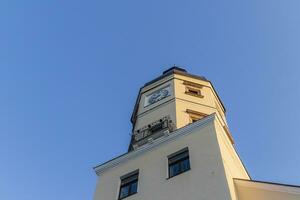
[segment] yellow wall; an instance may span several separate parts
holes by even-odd
[[[189,116],[186,110],[189,109],[200,112],[210,115],[210,114],[215,113],[222,119],[222,125],[227,125],[224,111],[220,102],[216,95],[215,91],[213,90],[212,86],[209,82],[181,75],[175,74],[174,84],[175,88],[176,107],[177,121],[177,127],[179,128],[184,126],[189,123]],[[200,93],[204,96],[201,98],[185,94],[185,86],[182,82],[187,81],[199,84],[203,86]]]
[[[136,200],[140,199],[147,200],[151,200],[155,199],[162,200],[197,200],[201,199],[230,200],[231,196],[226,177],[216,131],[215,124],[212,120],[203,127],[193,129],[190,133],[170,142],[162,144],[162,145],[125,162],[121,163],[114,167],[109,169],[100,175],[95,195],[95,200],[116,200],[118,195],[120,185],[120,178],[121,176],[139,168],[139,174],[138,193],[125,199],[128,200]],[[167,156],[186,147],[189,147],[191,170],[172,178],[168,179],[168,165]]]
[[[139,168],[138,193],[125,199],[128,200],[171,200],[211,200],[300,200],[300,189],[251,182],[249,176],[233,146],[231,137],[227,130],[227,124],[224,109],[219,99],[210,82],[201,80],[178,74],[172,74],[152,84],[142,88],[138,105],[137,115],[134,130],[137,130],[145,126],[166,116],[170,116],[177,129],[190,125],[186,128],[195,127],[190,133],[170,142],[164,144],[125,161],[113,167],[108,169],[100,174],[94,200],[117,200],[120,186],[120,177]],[[186,147],[189,147],[191,170],[168,180],[168,167],[167,156]],[[144,105],[145,97],[155,91],[169,85],[171,88],[171,95],[153,104],[146,107]],[[213,116],[213,120],[203,126],[196,126],[201,123],[201,120],[190,124],[190,118],[187,109],[207,114]],[[203,98],[192,96],[185,93],[187,87],[182,82],[187,81],[202,85],[201,92]],[[136,149],[132,152],[138,152],[141,146]],[[171,134],[177,134],[179,130],[175,131]],[[171,137],[169,134],[162,137]],[[243,179],[246,181],[241,181],[236,179]]]
[[[170,116],[173,122],[175,122],[175,127],[178,128],[184,127],[190,123],[190,119],[189,114],[185,111],[188,109],[200,112],[209,115],[216,112],[218,116],[221,120],[222,125],[227,125],[224,111],[220,102],[210,82],[188,77],[186,76],[176,74],[172,74],[152,84],[145,87],[141,90],[141,97],[138,106],[137,119],[135,125],[134,130],[137,130],[159,119],[168,115]],[[145,107],[144,104],[146,96],[169,85],[170,85],[172,91],[170,96],[163,99],[151,105]],[[186,85],[183,84],[184,81],[187,81],[203,85],[201,92],[203,98],[196,97],[185,93],[186,89]]]
[[[217,136],[218,142],[221,152],[223,164],[225,170],[225,174],[227,179],[228,186],[231,194],[232,200],[236,200],[238,199],[236,193],[234,184],[233,180],[234,178],[245,179],[249,180],[250,178],[239,157],[225,132],[220,122],[220,120],[215,120],[215,127],[217,132]]]
[[[138,107],[137,118],[135,125],[134,130],[137,130],[159,119],[168,115],[171,117],[172,121],[176,122],[176,118],[175,107],[176,107],[174,97],[174,81],[173,76],[169,76],[165,78],[148,86],[143,88],[141,91],[141,96]],[[167,86],[170,85],[171,89],[171,95],[151,105],[145,107],[144,105],[145,101],[145,97],[155,91],[165,87]]]

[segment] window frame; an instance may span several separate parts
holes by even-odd
[[[138,190],[139,171],[140,170],[136,170],[120,177],[120,185],[119,189],[118,200],[121,200],[126,198],[135,194],[137,194]],[[128,194],[125,196],[121,196],[122,189],[126,187],[128,187]],[[132,185],[135,184],[136,182],[136,191],[132,192]],[[133,180],[130,180],[131,179]]]
[[[186,147],[168,156],[167,155],[168,161],[168,178],[166,179],[169,179],[179,175],[188,171],[191,170],[190,158],[189,151],[188,147]],[[171,173],[171,167],[179,164],[180,171],[178,173],[172,174]],[[187,159],[188,163],[188,167],[185,169],[182,168],[182,163],[186,161]]]
[[[203,118],[208,116],[207,114],[192,110],[188,109],[187,108],[186,112],[189,116],[189,122],[192,123],[193,123],[199,120],[203,119]]]
[[[185,94],[201,98],[205,97],[202,94],[203,85],[197,83],[186,81],[183,82],[183,83],[185,86]]]

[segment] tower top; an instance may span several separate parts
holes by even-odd
[[[132,129],[132,138],[130,146],[130,150],[135,149],[164,135],[165,134],[170,134],[175,130],[190,124],[211,114],[216,113],[222,121],[224,126],[227,127],[227,124],[225,116],[225,109],[211,82],[204,77],[188,73],[186,69],[176,66],[174,66],[162,72],[161,75],[145,84],[140,89],[132,115],[131,120],[133,126]]]
[[[163,71],[162,75],[161,75],[154,79],[144,84],[144,85],[141,89],[146,86],[151,85],[151,84],[160,80],[170,75],[175,74],[183,75],[189,77],[198,79],[206,81],[210,81],[203,76],[200,76],[188,73],[187,70],[181,67],[177,66],[174,65],[174,66],[164,71]]]
[[[179,71],[184,72],[188,72],[186,70],[175,65],[174,66],[164,71],[163,74],[165,74],[169,72],[170,71],[176,70]]]

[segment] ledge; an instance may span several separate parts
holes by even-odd
[[[257,189],[266,190],[276,192],[280,192],[293,194],[300,195],[300,186],[294,185],[283,184],[279,183],[269,182],[260,181],[252,180],[240,179],[234,178],[234,182],[238,188],[239,187],[253,188]]]
[[[196,128],[204,127],[209,123],[215,120],[216,116],[216,114],[214,113],[198,121],[184,127],[176,130],[172,132],[172,134],[165,136],[153,141],[154,142],[150,144],[146,144],[135,150],[124,154],[111,160],[99,165],[95,167],[94,168],[95,173],[99,176],[100,175],[107,170],[120,164],[124,162],[134,158],[147,152],[152,150],[157,147],[161,145],[172,141],[177,139],[178,138],[191,133]]]

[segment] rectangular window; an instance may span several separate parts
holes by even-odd
[[[139,172],[138,170],[135,171],[121,177],[121,184],[119,194],[119,199],[123,199],[127,197],[137,193],[138,182],[138,178]]]
[[[173,177],[174,176],[178,175],[186,171],[190,170],[190,168],[189,153],[188,148],[185,148],[181,150],[169,156],[168,155],[169,173],[169,178]]]
[[[197,111],[192,111],[194,110],[187,109],[186,111],[189,116],[190,120],[190,123],[193,123],[207,116],[208,115]]]
[[[202,98],[205,97],[201,94],[201,90],[197,88],[190,87],[186,87],[186,91],[185,92],[186,94]]]
[[[157,132],[163,129],[163,127],[164,123],[162,122],[159,123],[153,126],[148,130],[152,133],[153,133]]]

